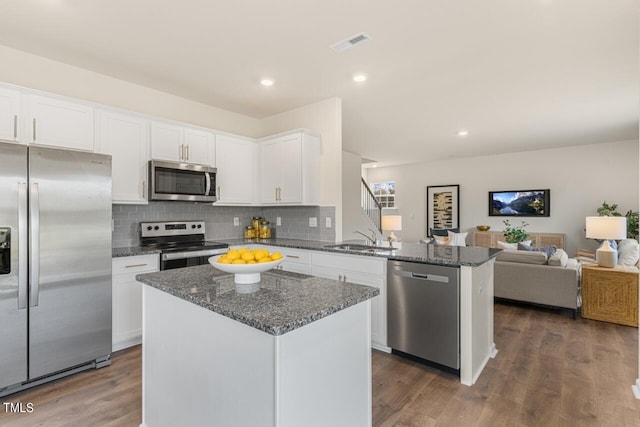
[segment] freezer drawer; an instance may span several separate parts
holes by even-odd
[[[388,344],[391,348],[456,370],[460,370],[459,305],[459,268],[389,260],[387,268],[388,306]]]

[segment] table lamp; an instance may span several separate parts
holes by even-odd
[[[611,247],[609,240],[616,240],[625,239],[627,234],[626,226],[627,224],[626,217],[617,217],[599,216],[597,217],[586,217],[586,237],[598,240],[603,240],[601,245],[596,251],[596,260],[599,267],[603,267],[612,268],[616,266],[617,262],[617,251]]]
[[[389,246],[393,246],[392,243],[393,240],[398,240],[393,231],[402,231],[402,219],[400,215],[383,215],[382,218],[381,227],[383,231],[391,231],[388,238],[389,242]]]

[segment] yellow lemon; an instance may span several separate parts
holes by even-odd
[[[248,251],[243,253],[242,252],[241,259],[248,262],[249,261],[254,260],[254,255],[252,252]]]
[[[232,249],[226,254],[226,258],[232,261],[240,258],[240,255],[238,251],[234,249]]]
[[[236,259],[232,261],[231,264],[246,264],[246,262],[244,260],[240,259]]]
[[[261,259],[268,256],[268,251],[264,249],[257,249],[254,255],[255,259],[259,261]]]
[[[245,247],[238,249],[238,253],[241,255],[249,251],[250,250]]]
[[[255,260],[250,260],[245,263],[249,264],[254,264],[259,263]]]
[[[270,262],[273,260],[269,257],[264,257],[259,260],[258,259],[258,263],[263,263]]]
[[[275,252],[270,255],[270,256],[274,261],[277,260],[284,258],[282,254],[278,252]]]
[[[226,257],[223,256],[219,258],[217,262],[221,264],[229,264],[232,262]]]

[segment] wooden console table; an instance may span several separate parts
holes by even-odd
[[[620,266],[614,268],[604,268],[593,265],[583,265],[582,270],[582,317],[597,320],[638,327],[638,284],[639,272]]]
[[[528,236],[527,240],[532,240],[532,245],[538,247],[549,245],[554,245],[558,248],[564,249],[565,241],[565,234],[560,233],[527,232]],[[497,241],[506,241],[502,231],[482,231],[474,230],[472,245],[477,246],[494,248],[498,248]]]

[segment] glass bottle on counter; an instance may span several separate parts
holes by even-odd
[[[252,226],[255,231],[256,235],[257,238],[259,236],[257,235],[259,232],[262,219],[261,217],[253,217],[252,220]]]
[[[271,232],[270,225],[269,221],[261,221],[260,225],[259,234],[259,238],[263,239],[267,239],[271,238]]]
[[[244,231],[244,238],[247,239],[253,239],[257,237],[256,232],[256,230],[251,226],[246,226],[245,230]]]

